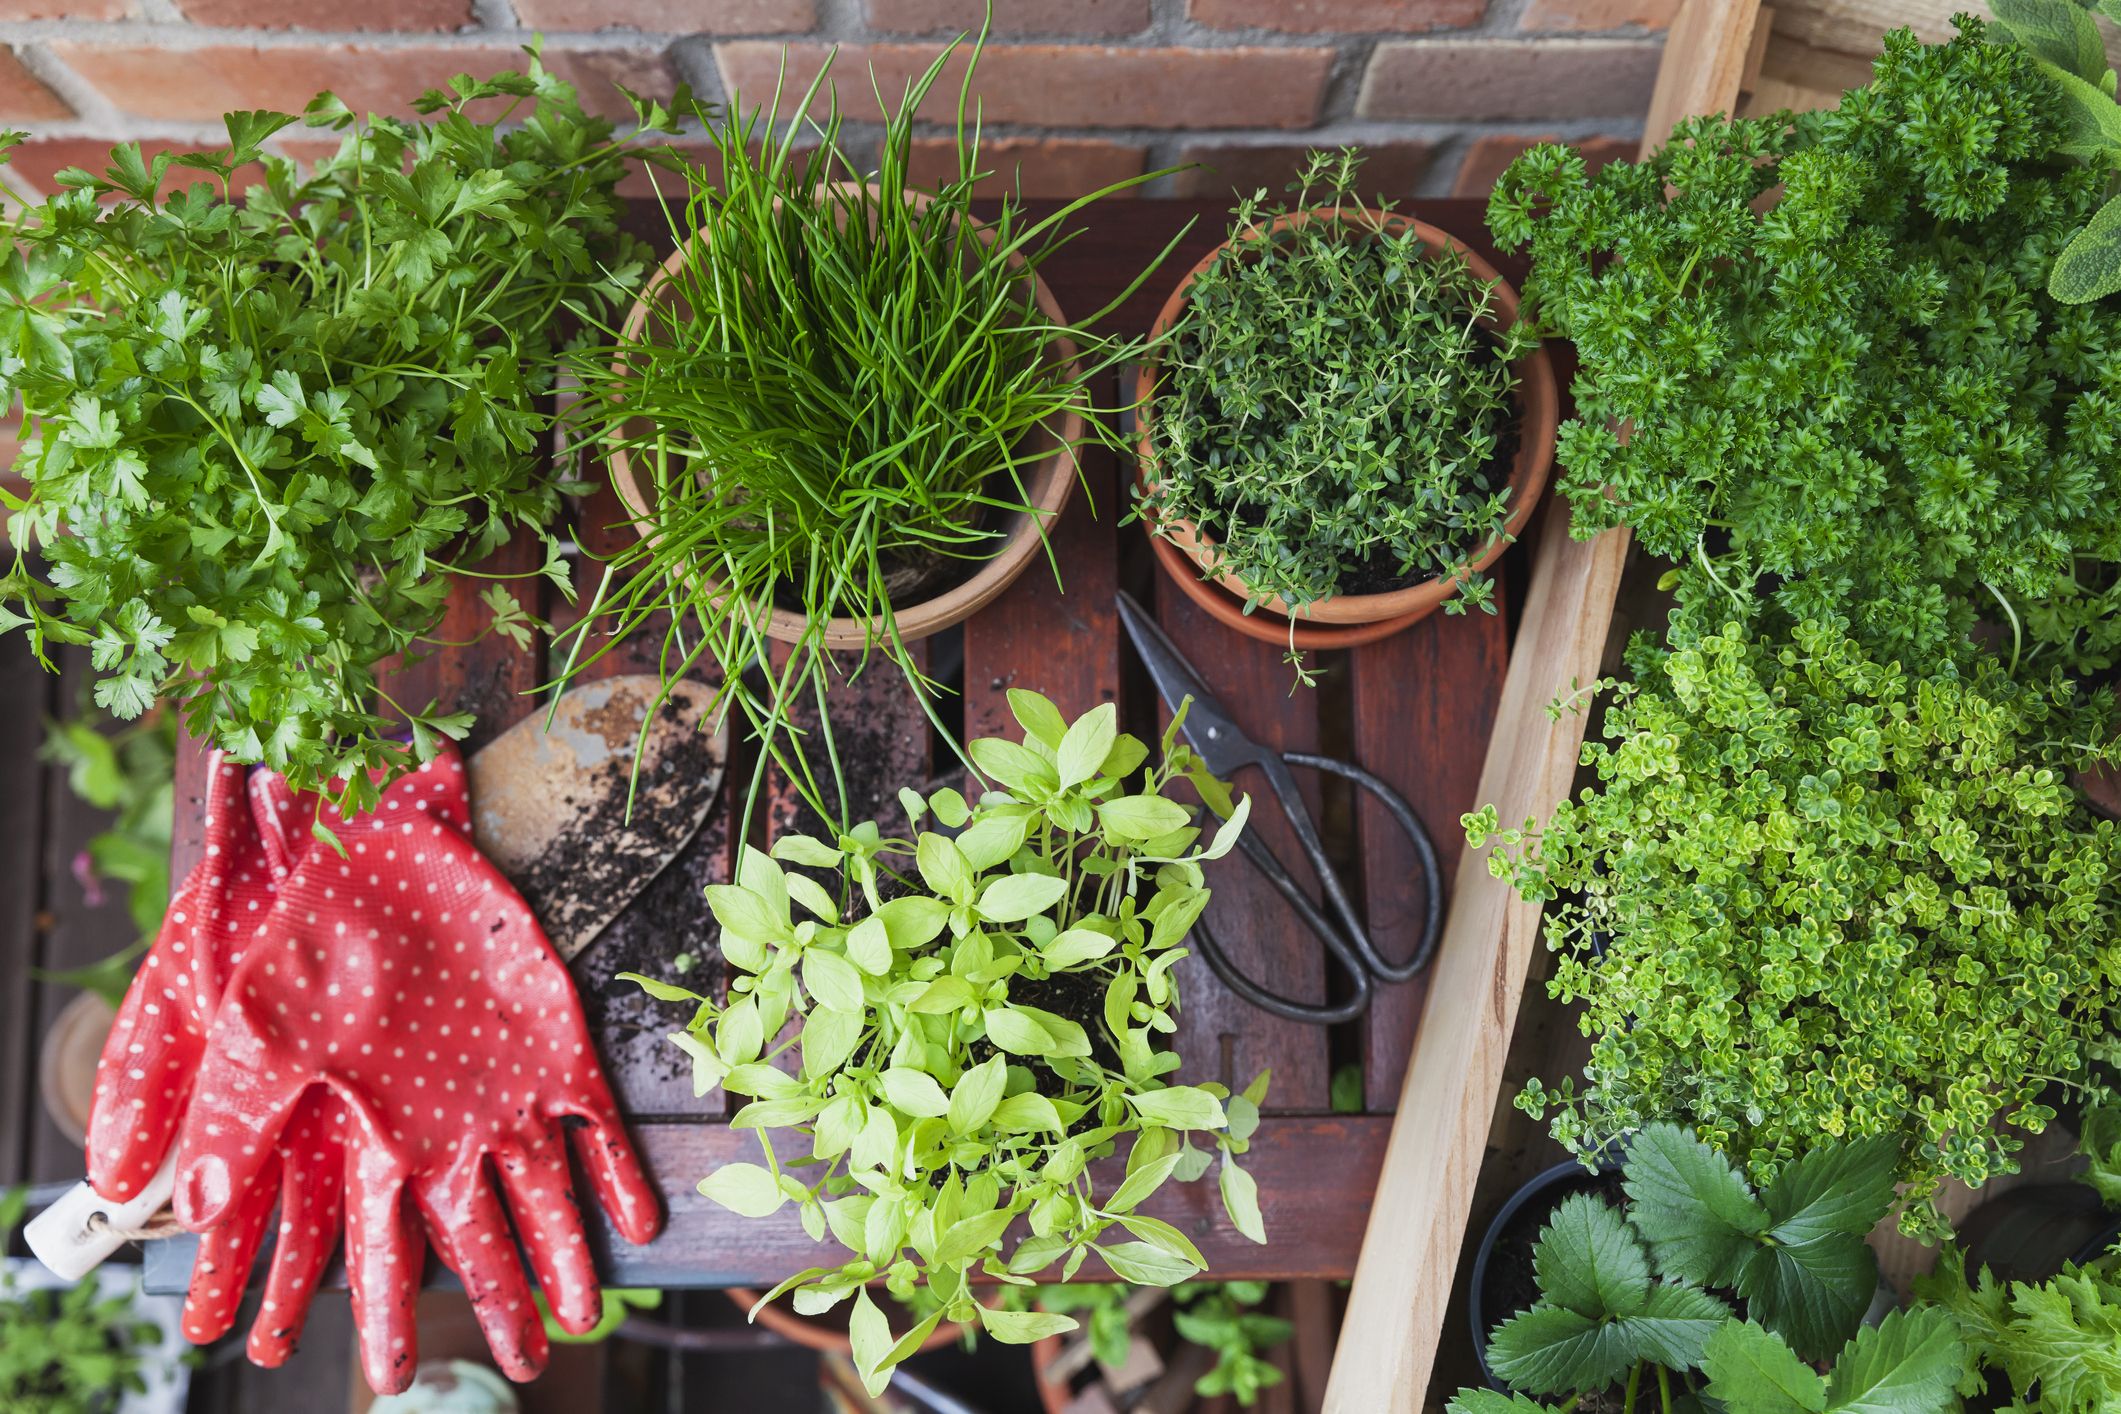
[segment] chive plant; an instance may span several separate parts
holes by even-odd
[[[1013,515],[1030,510],[1028,484],[1072,412],[1086,415],[1087,440],[1118,447],[1118,435],[1094,416],[1090,385],[1142,351],[1140,342],[1088,333],[1107,310],[1078,325],[1054,318],[1035,302],[1037,271],[1066,238],[1065,223],[1090,202],[1160,174],[1119,182],[1036,219],[1011,195],[981,222],[971,215],[980,143],[969,92],[985,31],[972,42],[955,109],[957,170],[932,193],[917,192],[908,165],[915,116],[964,40],[952,41],[886,114],[876,167],[865,181],[836,180],[862,169],[848,153],[828,62],[783,121],[781,83],[764,115],[735,104],[709,122],[710,160],[683,168],[684,195],[662,200],[672,239],[689,250],[638,328],[609,329],[574,352],[584,433],[634,463],[647,505],[636,542],[610,559],[595,598],[568,646],[563,682],[629,637],[656,632],[666,683],[708,657],[723,673],[715,713],[740,710],[761,743],[751,799],[769,760],[777,760],[820,815],[845,822],[849,798],[825,698],[834,675],[859,673],[878,654],[904,675],[932,721],[939,686],[918,668],[892,612],[922,568],[959,575],[1002,550]],[[835,664],[824,637],[835,616],[865,622],[864,645],[850,664]],[[774,663],[765,627],[776,602],[803,615],[802,636]],[[817,750],[791,750],[792,710],[806,694],[815,700]]]

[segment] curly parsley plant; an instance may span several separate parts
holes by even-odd
[[[2065,159],[2070,143],[2058,98],[2025,50],[1989,42],[1983,22],[1963,17],[1954,41],[1924,47],[1907,30],[1888,35],[1871,84],[1846,95],[1836,111],[1743,120],[1689,119],[1653,158],[1588,174],[1578,153],[1549,144],[1514,162],[1491,197],[1489,224],[1504,247],[1531,246],[1526,311],[1577,347],[1576,416],[1561,427],[1557,456],[1579,536],[1627,524],[1652,553],[1692,565],[1679,579],[1687,598],[1770,590],[1791,618],[1848,615],[1862,641],[1912,663],[1952,649],[1979,617],[2068,646],[2083,613],[2039,614],[2099,562],[2121,561],[2121,326],[2110,305],[2063,305],[2047,292],[2048,268],[2108,196],[2106,171]]]
[[[1468,567],[1503,532],[1510,513],[1516,361],[1536,343],[1522,324],[1496,325],[1494,291],[1451,249],[1428,249],[1411,226],[1391,224],[1387,202],[1366,210],[1355,195],[1360,156],[1352,151],[1311,154],[1291,205],[1267,205],[1262,192],[1239,201],[1232,223],[1240,234],[1192,284],[1159,358],[1162,375],[1148,425],[1154,477],[1141,500],[1156,520],[1187,520],[1217,545],[1217,571],[1241,577],[1257,603],[1276,596],[1295,609],[1338,594],[1379,592],[1434,577],[1466,576],[1446,611],[1462,614],[1469,603],[1492,611],[1491,586]],[[1332,219],[1310,219],[1267,233],[1277,216],[1337,207]]]
[[[797,1310],[812,1315],[852,1296],[853,1356],[875,1390],[942,1320],[979,1325],[1001,1342],[1027,1342],[1077,1326],[1071,1317],[979,1303],[968,1284],[974,1273],[1020,1286],[1056,1263],[1069,1282],[1092,1252],[1129,1283],[1172,1286],[1206,1266],[1189,1237],[1138,1207],[1168,1179],[1197,1180],[1213,1165],[1231,1222],[1254,1242],[1266,1240],[1252,1179],[1236,1164],[1257,1122],[1267,1075],[1236,1096],[1217,1083],[1171,1084],[1181,1058],[1157,1043],[1176,1028],[1173,969],[1208,898],[1200,865],[1233,847],[1248,813],[1169,730],[1139,790],[1125,785],[1149,757],[1143,742],[1118,730],[1110,703],[1069,724],[1043,696],[1010,692],[1023,740],[975,739],[968,754],[998,787],[971,806],[954,790],[902,793],[915,838],[888,838],[867,822],[832,841],[783,835],[768,855],[746,848],[734,883],[708,889],[732,977],[725,1005],[653,979],[633,978],[659,998],[698,1003],[691,1024],[673,1039],[694,1059],[696,1087],[749,1097],[731,1124],[758,1132],[766,1163],[727,1163],[701,1181],[704,1195],[744,1216],[763,1217],[793,1202],[813,1239],[833,1238],[852,1255],[796,1274],[765,1299],[793,1290]],[[864,1286],[878,1276],[903,1300],[923,1282],[933,1301],[925,1319],[896,1337]],[[1205,847],[1188,809],[1165,794],[1182,777],[1224,818]],[[808,1153],[783,1164],[768,1130],[795,1129]],[[1090,1165],[1124,1149],[1125,1168],[1116,1178]],[[1019,1218],[1029,1235],[1007,1245]]]
[[[1530,1084],[1518,1103],[1536,1116],[1552,1110],[1555,1138],[1583,1157],[1659,1118],[1687,1123],[1766,1183],[1824,1137],[1891,1136],[1901,1147],[1908,1231],[1942,1230],[1931,1196],[1947,1176],[1974,1186],[2015,1168],[2013,1154],[2054,1115],[2039,1097],[2057,1079],[2104,1093],[2087,1063],[2108,1033],[2121,992],[2121,841],[2115,822],[2093,817],[2054,760],[2110,733],[2067,682],[2021,687],[1985,657],[1968,674],[1912,672],[1869,655],[1838,621],[1801,621],[1787,637],[1732,623],[1703,632],[1679,621],[1669,652],[1639,638],[1629,655],[1636,682],[1619,690],[1582,759],[1596,783],[1559,807],[1548,826],[1499,830],[1493,806],[1464,818],[1472,845],[1501,844],[1489,864],[1527,897],[1548,899],[1547,942],[1560,956],[1549,994],[1584,1005],[1580,1025],[1594,1043],[1582,1086]]]
[[[181,705],[190,730],[244,762],[263,762],[309,790],[343,776],[345,802],[366,808],[381,787],[370,772],[397,773],[469,724],[427,702],[395,703],[377,680],[384,660],[428,651],[450,582],[523,529],[543,536],[548,575],[569,584],[551,522],[562,490],[548,466],[556,319],[564,304],[619,308],[643,269],[640,244],[620,233],[614,190],[629,155],[610,122],[584,114],[571,87],[544,70],[533,47],[528,72],[457,81],[417,102],[427,121],[359,120],[329,93],[309,105],[308,125],[345,132],[339,151],[304,174],[260,145],[297,119],[266,111],[229,114],[226,149],[146,160],[136,144],[116,148],[106,175],[64,171],[59,195],[12,220],[0,273],[0,392],[24,407],[26,497],[7,497],[16,562],[0,583],[0,626],[25,626],[41,659],[54,642],[92,647],[98,703],[129,719],[161,697]],[[499,626],[528,642],[528,623],[514,598],[496,584],[488,596]],[[238,197],[231,174],[255,162],[266,176]],[[160,195],[173,166],[209,179]],[[670,126],[662,107],[636,103],[642,128]],[[507,105],[488,122],[468,116],[471,105]],[[400,719],[412,725],[411,747],[390,740]]]

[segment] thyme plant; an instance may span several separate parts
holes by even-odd
[[[60,194],[12,219],[0,272],[0,397],[23,403],[25,497],[5,496],[15,562],[0,580],[0,627],[23,627],[41,660],[53,644],[88,645],[97,675],[95,701],[123,719],[137,717],[159,696],[177,705],[193,735],[356,810],[470,719],[429,702],[396,702],[378,678],[384,663],[429,652],[450,583],[523,528],[543,537],[550,577],[569,583],[550,524],[562,489],[547,465],[558,312],[620,308],[643,269],[642,247],[619,232],[613,191],[629,157],[611,122],[584,113],[572,88],[544,70],[532,45],[527,72],[455,81],[417,101],[425,121],[357,117],[329,93],[308,106],[307,124],[344,134],[339,150],[306,171],[260,147],[298,119],[269,111],[228,114],[226,148],[145,159],[136,143],[114,148],[107,172],[63,171]],[[527,618],[498,584],[488,598],[500,626],[528,640]],[[640,129],[668,127],[662,107],[636,103]],[[264,182],[235,191],[233,173],[262,163]],[[174,168],[199,180],[162,193]],[[472,119],[473,104],[502,107],[490,122]]]
[[[660,632],[664,676],[675,679],[704,658],[724,669],[716,711],[739,707],[761,739],[760,768],[777,759],[820,814],[839,820],[847,807],[825,694],[830,681],[880,655],[906,676],[929,714],[936,687],[915,664],[892,613],[908,596],[999,552],[1014,514],[1030,511],[1028,481],[1074,413],[1087,416],[1087,439],[1117,446],[1117,434],[1092,415],[1091,384],[1139,351],[1139,342],[1102,337],[1050,315],[1035,302],[1036,273],[1067,237],[1067,221],[1090,203],[1161,173],[1114,184],[1036,220],[1013,195],[982,221],[971,210],[981,170],[978,130],[968,97],[984,34],[972,46],[955,104],[956,169],[933,193],[916,190],[909,165],[916,116],[962,43],[950,43],[886,115],[876,170],[856,182],[828,63],[783,119],[778,86],[765,113],[735,108],[707,128],[713,156],[682,171],[683,197],[663,203],[673,239],[691,251],[637,335],[591,318],[602,336],[571,359],[585,392],[576,416],[605,450],[624,449],[647,483],[641,541],[613,557],[593,608],[574,631],[568,676],[635,633]],[[804,615],[803,636],[777,665],[768,656],[764,623],[776,603]],[[866,624],[859,661],[835,666],[823,643],[834,616]],[[814,699],[821,752],[787,751],[792,703]]]
[[[1946,1176],[1974,1186],[2014,1168],[2023,1133],[2039,1133],[2054,1114],[2041,1095],[2058,1080],[2097,1100],[2108,1088],[2088,1064],[2106,1045],[2121,990],[2121,826],[2091,813],[2058,763],[2111,753],[2108,702],[2085,703],[2065,680],[2024,687],[1984,656],[1965,672],[1912,670],[1869,654],[1838,620],[1799,622],[1786,636],[1737,621],[1705,628],[1679,617],[1668,650],[1639,637],[1628,655],[1635,682],[1615,689],[1598,739],[1582,750],[1594,782],[1539,826],[1499,829],[1493,806],[1464,818],[1472,845],[1500,844],[1489,865],[1528,898],[1547,899],[1547,944],[1560,955],[1548,992],[1583,1007],[1581,1026],[1593,1045],[1583,1084],[1530,1082],[1517,1103],[1535,1116],[1552,1112],[1554,1137],[1585,1158],[1653,1120],[1688,1123],[1759,1182],[1770,1182],[1822,1138],[1889,1137],[1900,1147],[1906,1230],[1931,1235],[1946,1228],[1930,1199]]]
[[[1219,571],[1242,577],[1256,604],[1277,596],[1295,610],[1336,594],[1373,592],[1426,578],[1465,576],[1445,610],[1461,614],[1470,603],[1492,612],[1491,586],[1467,567],[1502,531],[1510,514],[1514,364],[1537,342],[1521,323],[1494,327],[1494,292],[1452,249],[1428,250],[1412,229],[1388,226],[1389,202],[1364,209],[1356,193],[1361,157],[1351,150],[1311,153],[1288,204],[1266,202],[1263,191],[1239,201],[1232,219],[1237,238],[1192,284],[1158,359],[1162,374],[1150,425],[1151,477],[1141,503],[1153,518],[1188,520],[1216,544]],[[1331,208],[1338,215],[1266,232],[1278,216]]]

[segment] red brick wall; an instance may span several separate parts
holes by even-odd
[[[1601,151],[1632,150],[1675,0],[997,0],[995,34],[977,77],[989,157],[1034,195],[1072,194],[1148,168],[1203,163],[1158,185],[1171,193],[1223,195],[1233,187],[1280,186],[1306,147],[1360,143],[1373,151],[1367,183],[1391,197],[1484,191],[1510,155],[1538,135],[1601,140]],[[32,134],[15,159],[18,176],[39,187],[65,165],[93,164],[110,142],[133,137],[162,147],[215,141],[223,110],[266,107],[297,111],[317,88],[332,87],[353,106],[400,111],[423,89],[461,71],[505,66],[533,31],[545,34],[547,62],[609,108],[612,79],[652,92],[683,78],[712,98],[768,96],[785,48],[790,82],[805,82],[831,49],[850,119],[873,116],[868,70],[892,93],[933,56],[939,41],[978,21],[976,0],[233,0],[0,0],[0,123]],[[931,165],[948,160],[939,126],[920,154]]]

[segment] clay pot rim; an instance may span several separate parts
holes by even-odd
[[[1178,281],[1151,326],[1151,339],[1162,337],[1181,314],[1194,281],[1235,246],[1263,241],[1279,231],[1319,220],[1396,232],[1411,228],[1426,247],[1455,249],[1476,275],[1490,284],[1496,299],[1489,323],[1514,321],[1521,305],[1516,290],[1490,263],[1451,233],[1402,213],[1339,206],[1287,212],[1264,225],[1250,227],[1211,249]],[[1487,569],[1520,536],[1543,494],[1551,463],[1559,417],[1558,387],[1550,355],[1540,344],[1517,360],[1520,435],[1509,483],[1516,502],[1503,529],[1468,566],[1468,573]],[[1333,595],[1294,611],[1277,595],[1260,600],[1259,607],[1300,623],[1352,625],[1406,617],[1409,623],[1441,606],[1457,589],[1463,573],[1446,579],[1430,578],[1403,589],[1373,594]],[[1167,540],[1228,592],[1247,602],[1254,597],[1242,577],[1215,569],[1219,556],[1214,542],[1188,521],[1147,517],[1152,537]],[[1138,368],[1135,393],[1138,428],[1136,474],[1144,492],[1153,485],[1153,406],[1161,371],[1152,358]]]
[[[1367,622],[1342,624],[1288,619],[1262,606],[1247,615],[1243,600],[1230,593],[1217,581],[1203,578],[1195,561],[1169,539],[1151,532],[1145,537],[1162,568],[1187,597],[1222,625],[1255,640],[1299,651],[1345,650],[1363,646],[1394,636],[1430,614],[1430,609],[1417,609],[1406,614]]]
[[[822,646],[834,649],[864,649],[891,640],[894,622],[899,639],[911,642],[961,622],[1000,595],[1027,568],[1068,499],[1079,474],[1075,451],[1084,438],[1085,419],[1081,407],[1070,407],[1057,429],[1042,425],[1036,436],[1053,447],[1021,477],[1029,510],[1011,514],[1007,538],[971,577],[932,596],[893,609],[890,619],[835,616],[826,621]],[[670,253],[638,295],[621,326],[622,340],[637,340],[645,330],[651,306],[671,284],[694,247],[708,233],[696,230]],[[636,533],[652,545],[657,537],[649,522],[650,509],[644,488],[624,447],[612,447],[607,456],[610,479]],[[772,604],[763,626],[768,638],[798,644],[807,638],[808,616]],[[1050,343],[1053,361],[1071,381],[1082,379],[1081,357],[1073,341],[1061,335]],[[1065,327],[1066,319],[1045,280],[1033,271],[1033,302],[1054,323]],[[727,593],[717,580],[703,574],[700,588],[714,603],[722,603]],[[973,221],[975,237],[990,244],[995,237],[991,226]],[[907,194],[908,203],[924,209],[934,198],[916,190]],[[612,363],[613,372],[624,376],[627,367],[622,356]],[[1012,264],[1022,265],[1021,253],[1011,257]],[[835,181],[834,189],[857,184]]]

